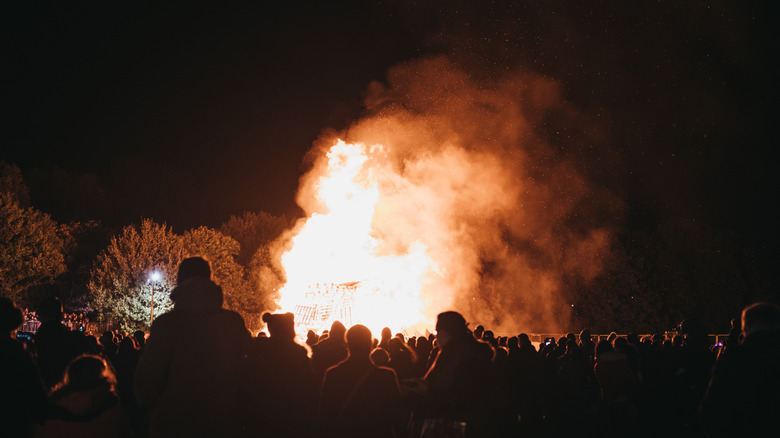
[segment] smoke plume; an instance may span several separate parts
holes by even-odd
[[[323,209],[313,195],[318,178],[326,171],[323,156],[339,137],[350,143],[385,146],[369,157],[370,178],[377,182],[380,196],[373,218],[372,233],[381,243],[379,255],[404,254],[414,242],[422,242],[438,270],[424,290],[427,318],[434,322],[436,313],[452,309],[462,312],[472,326],[483,324],[498,332],[534,332],[568,330],[573,289],[598,275],[610,241],[610,219],[618,214],[619,204],[609,193],[589,182],[575,155],[566,150],[566,139],[553,139],[562,127],[582,124],[578,113],[564,102],[560,86],[555,81],[526,72],[510,71],[498,78],[477,79],[445,57],[413,61],[389,70],[386,84],[371,83],[365,97],[365,114],[344,132],[325,132],[308,155],[312,169],[301,178],[298,201],[308,216]]]

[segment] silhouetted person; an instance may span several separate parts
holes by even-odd
[[[639,381],[636,375],[629,365],[627,356],[622,352],[617,350],[607,341],[600,341],[596,348],[594,371],[600,385],[601,397],[604,404],[609,426],[604,431],[605,436],[623,436],[632,431],[636,425],[637,407],[636,402],[639,392]]]
[[[590,330],[586,328],[581,331],[579,335],[579,347],[592,363],[595,356],[595,352],[596,344],[593,342]]]
[[[99,341],[102,348],[101,352],[106,359],[112,364],[115,362],[118,349],[118,344],[115,339],[113,332],[109,331],[106,331],[100,336]]]
[[[328,369],[323,380],[319,410],[324,432],[322,436],[351,438],[366,437],[394,437],[403,424],[403,410],[397,378],[392,369],[376,367],[369,360],[372,344],[371,332],[366,326],[354,325],[346,334],[349,355],[346,360]]]
[[[678,397],[682,404],[680,413],[678,426],[686,433],[695,433],[701,431],[698,422],[698,410],[708,385],[715,359],[715,355],[710,348],[710,342],[704,327],[698,319],[686,319],[680,325],[680,331],[684,337],[681,354],[682,368],[677,372],[681,377]]]
[[[91,352],[84,335],[79,332],[73,332],[60,322],[63,316],[61,302],[56,298],[47,298],[42,301],[38,312],[41,324],[35,336],[35,342],[38,358],[37,363],[46,388],[50,388],[56,384],[62,379],[65,369],[72,359],[80,355]]]
[[[390,357],[389,367],[395,371],[399,380],[402,380],[414,377],[414,365],[415,357],[411,350],[398,338],[394,336],[388,343],[388,353]]]
[[[308,330],[306,339],[306,343],[309,347],[313,347],[319,340],[319,338],[316,333],[312,330]]]
[[[379,347],[375,347],[371,352],[369,357],[372,363],[373,364],[378,367],[388,367],[390,361],[390,357],[387,351]]]
[[[551,407],[551,418],[557,429],[558,436],[569,436],[575,434],[591,435],[595,429],[594,419],[588,413],[593,410],[599,399],[599,390],[593,370],[588,358],[578,347],[576,340],[566,337],[566,350],[558,359],[558,371],[555,388],[555,402]]]
[[[135,373],[141,352],[137,348],[134,338],[129,336],[122,339],[118,348],[113,364],[116,374],[117,383],[116,388],[122,407],[126,409],[130,416],[133,422],[133,428],[140,433],[146,429],[145,419],[135,397],[134,388]]]
[[[483,339],[483,334],[485,331],[485,329],[483,325],[477,325],[473,332],[474,337],[479,340]]]
[[[416,350],[415,377],[421,378],[426,374],[427,370],[428,361],[431,354],[432,346],[429,340],[425,337],[421,337],[417,339]]]
[[[52,407],[52,414],[35,436],[42,438],[129,438],[133,437],[129,414],[120,406],[118,397],[115,391],[116,379],[105,359],[96,355],[85,355],[77,358],[69,364],[63,381],[58,384],[50,396]]]
[[[489,399],[491,364],[490,358],[486,356],[484,347],[474,337],[462,315],[453,311],[438,314],[436,326],[437,336],[440,352],[425,377],[427,384],[427,390],[414,416],[423,419],[422,427],[423,437],[427,430],[435,429],[437,433],[465,428],[466,436],[482,436],[484,431],[488,428],[486,410]]]
[[[241,413],[245,383],[242,371],[250,337],[240,314],[222,308],[223,296],[221,288],[212,281],[210,265],[204,258],[192,257],[184,260],[178,268],[177,286],[171,293],[174,309],[154,320],[146,346],[140,358],[135,374],[135,392],[138,404],[149,413],[149,437],[238,436],[243,427]]]
[[[0,389],[0,431],[10,437],[24,437],[31,436],[34,423],[40,420],[45,409],[46,401],[41,379],[31,356],[13,336],[23,323],[22,311],[18,308],[8,299],[0,296]]]
[[[385,327],[381,330],[380,339],[377,348],[381,348],[385,350],[385,351],[389,351],[389,340],[393,337],[391,329],[389,327]]]
[[[253,375],[252,379],[256,384],[254,396],[259,398],[255,404],[260,411],[251,413],[260,420],[250,431],[250,435],[288,437],[309,437],[313,431],[312,421],[301,420],[315,418],[319,385],[316,380],[306,348],[295,342],[294,317],[292,313],[277,314],[265,313],[262,318],[267,325],[270,336],[265,342],[260,343],[256,342],[250,354],[250,371]]]
[[[338,321],[334,321],[326,338],[319,341],[312,349],[312,364],[318,382],[321,382],[325,372],[328,368],[338,363],[347,357],[347,348],[345,342],[345,336],[346,330],[343,324]]]
[[[126,337],[121,342],[117,351],[116,358],[114,362],[114,366],[117,376],[117,392],[123,402],[130,402],[135,399],[133,394],[134,388],[134,375],[140,355],[133,338],[131,337]]]
[[[741,344],[729,347],[728,351],[715,364],[710,382],[700,410],[701,425],[711,437],[758,436],[769,436],[777,431],[777,420],[780,413],[780,306],[768,303],[756,303],[744,309],[742,313],[742,328],[743,340]]]
[[[517,411],[520,421],[520,431],[532,434],[537,433],[542,419],[542,407],[541,394],[542,360],[540,353],[536,351],[527,334],[522,333],[516,337],[510,338],[508,343],[509,351],[506,374],[512,397],[510,399]]]
[[[138,351],[142,351],[144,347],[146,342],[145,334],[142,330],[138,330],[134,332],[132,336],[136,344]]]

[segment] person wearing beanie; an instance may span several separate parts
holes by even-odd
[[[179,267],[176,286],[170,295],[175,305],[173,310],[156,318],[151,327],[150,334],[136,369],[134,387],[139,406],[147,412],[150,438],[162,437],[239,436],[243,428],[241,411],[245,384],[242,369],[250,340],[250,336],[239,313],[222,308],[223,300],[222,289],[212,281],[209,262],[201,257],[192,257],[184,260]]]
[[[340,321],[334,321],[331,326],[327,338],[320,340],[312,349],[312,364],[319,383],[321,382],[325,372],[328,368],[338,363],[347,357],[347,348],[345,342],[345,337],[346,329]]]

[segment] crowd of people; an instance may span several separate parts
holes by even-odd
[[[346,327],[338,321],[322,333],[308,332],[305,344],[296,343],[293,314],[264,314],[268,334],[252,337],[239,314],[223,308],[222,289],[212,281],[209,262],[195,256],[182,262],[171,298],[175,309],[155,319],[148,337],[142,331],[122,336],[108,331],[98,339],[62,324],[62,305],[56,300],[46,300],[37,312],[41,323],[30,349],[23,348],[12,335],[23,323],[23,313],[7,299],[0,299],[2,408],[2,435],[12,437],[433,437],[654,437],[759,436],[770,428],[780,410],[780,306],[761,302],[746,308],[724,346],[714,350],[704,330],[692,320],[681,324],[679,336],[669,339],[663,334],[645,338],[613,335],[595,342],[588,329],[536,347],[525,333],[503,338],[479,325],[472,330],[462,315],[453,311],[438,314],[434,335],[408,338],[385,327],[377,338],[363,324]]]
[[[77,330],[82,332],[87,331],[89,323],[89,318],[83,313],[74,312],[70,313],[63,313],[61,319],[62,324],[68,327],[69,330]],[[31,333],[36,333],[41,323],[36,310],[23,309],[23,322],[20,328],[21,331]]]

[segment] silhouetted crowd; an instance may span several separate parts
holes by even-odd
[[[13,335],[23,322],[23,312],[7,299],[0,299],[2,408],[0,434],[4,437],[350,437],[426,438],[453,437],[628,437],[770,436],[780,409],[780,306],[760,302],[744,309],[723,346],[714,348],[702,327],[694,321],[683,321],[675,338],[612,335],[597,342],[587,330],[535,346],[526,334],[501,338],[479,325],[472,331],[461,314],[452,311],[438,314],[435,335],[408,338],[385,327],[377,340],[363,324],[347,328],[338,321],[320,335],[308,331],[305,344],[296,343],[293,313],[262,315],[269,334],[252,337],[239,314],[223,308],[222,289],[211,280],[210,262],[195,256],[182,262],[171,298],[175,309],[155,319],[147,340],[144,332],[122,335],[106,331],[99,339],[62,324],[62,307],[58,300],[44,300],[37,313],[42,324],[26,349]]]

